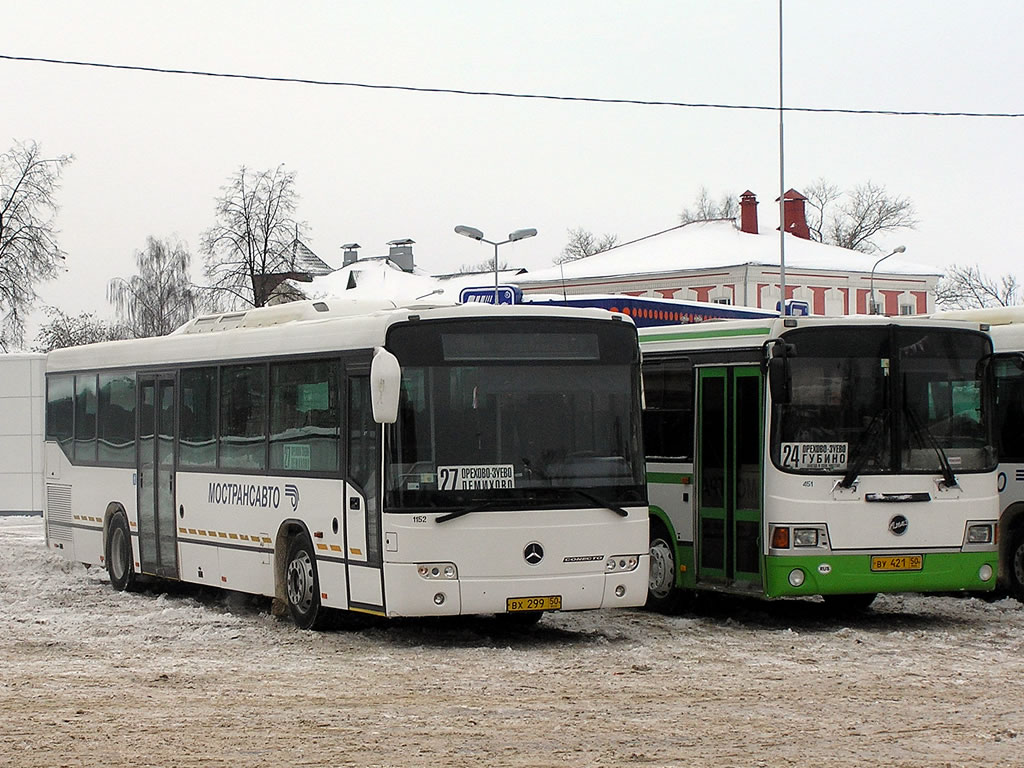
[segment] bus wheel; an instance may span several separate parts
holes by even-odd
[[[303,533],[292,538],[289,545],[285,577],[288,607],[294,623],[301,629],[319,629],[324,625],[326,610],[321,606],[319,582],[312,545],[307,535]]]
[[[1009,588],[1013,597],[1024,603],[1024,526],[1017,528],[1012,537],[1008,554]]]
[[[674,549],[670,541],[657,532],[652,538],[650,544],[650,563],[649,588],[646,607],[662,612],[668,612],[677,608],[681,602],[678,591],[675,587],[676,562]]]
[[[117,513],[111,518],[107,536],[105,552],[106,567],[112,587],[119,591],[133,591],[137,588],[136,575],[134,569],[131,537],[127,521],[123,513]]]
[[[865,594],[836,594],[824,595],[823,599],[826,606],[833,614],[838,615],[853,614],[866,611],[871,605],[877,596],[877,593],[869,593]]]

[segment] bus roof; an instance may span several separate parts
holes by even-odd
[[[751,320],[710,321],[680,325],[642,328],[638,330],[641,345],[646,349],[672,349],[676,348],[697,349],[712,347],[747,348],[760,347],[767,339],[779,337],[791,328],[820,327],[880,326],[895,325],[907,326],[964,328],[966,324],[963,320],[917,316],[890,317],[886,316],[849,315],[830,317],[811,316],[791,317],[780,317]],[[971,323],[970,327],[980,331],[984,329],[981,323]]]
[[[387,331],[391,325],[411,319],[432,320],[452,318],[530,317],[613,319],[633,325],[629,318],[602,310],[555,307],[530,307],[480,304],[450,305],[411,304],[401,307],[387,301],[324,300],[295,302],[256,309],[203,316],[190,321],[168,336],[105,342],[54,350],[47,355],[47,373],[105,368],[131,368],[231,360],[254,359],[279,355],[298,355],[350,349],[367,349],[384,344]]]

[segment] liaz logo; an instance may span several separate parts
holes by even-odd
[[[905,534],[909,525],[908,519],[902,515],[897,515],[890,519],[888,528],[893,535],[900,536]]]
[[[284,495],[290,500],[293,512],[297,510],[300,498],[297,486],[293,484],[286,484],[284,487]]]

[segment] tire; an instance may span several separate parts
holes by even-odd
[[[877,596],[877,593],[867,593],[865,594],[846,594],[824,595],[823,600],[829,611],[836,615],[844,615],[861,613],[867,611]]]
[[[110,521],[107,534],[105,548],[105,557],[106,567],[112,587],[118,591],[135,591],[138,587],[138,583],[134,569],[134,564],[130,530],[125,515],[119,512],[113,515]]]
[[[682,604],[681,593],[675,586],[677,566],[674,547],[668,536],[659,530],[653,530],[650,542],[650,568],[648,597],[646,603],[647,608],[664,613],[674,612]]]
[[[302,533],[290,539],[285,576],[285,586],[288,608],[294,622],[299,628],[315,630],[323,628],[327,620],[327,610],[321,604],[319,582],[313,547],[307,534]]]
[[[1007,554],[1008,587],[1011,596],[1015,597],[1018,601],[1024,602],[1024,526],[1020,526],[1013,532]]]

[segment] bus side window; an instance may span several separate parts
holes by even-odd
[[[219,431],[220,449],[220,464],[222,468],[235,468],[261,470],[265,469],[266,411],[266,366],[262,364],[226,366],[221,370]]]
[[[1000,462],[1024,462],[1024,374],[1012,363],[998,361],[996,368],[996,438],[998,442],[998,453]]]
[[[683,461],[692,460],[694,439],[694,372],[692,362],[688,359],[676,359],[658,360],[644,360],[642,368],[645,398],[643,420],[645,451],[648,457],[663,457]]]
[[[74,456],[76,462],[97,462],[97,379],[95,374],[75,376],[75,422]]]
[[[47,378],[46,433],[46,440],[57,442],[70,460],[72,456],[72,447],[74,416],[74,375],[55,375]]]

